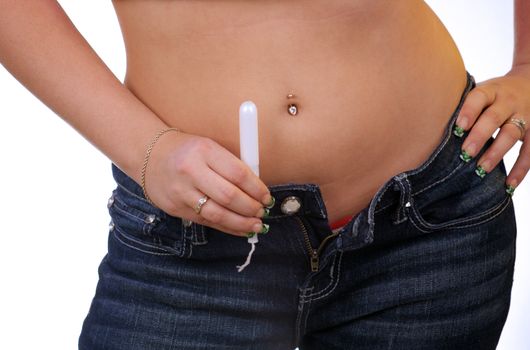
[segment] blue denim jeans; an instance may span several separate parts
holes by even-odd
[[[476,86],[473,77],[467,72],[468,83],[437,147],[419,167],[397,174],[380,187],[369,204],[336,233],[331,230],[319,186],[311,183],[287,183],[268,187],[277,201],[269,217],[262,220],[270,225],[270,233],[261,235],[250,265],[239,274],[236,267],[244,262],[249,251],[247,240],[167,214],[147,202],[139,185],[112,163],[112,172],[117,184],[107,204],[111,219],[108,240],[108,251],[98,267],[99,281],[79,338],[79,348],[84,350],[269,349],[430,349],[495,349],[509,311],[515,256],[516,224],[512,197],[505,192],[506,169],[503,160],[482,179],[475,174],[476,161],[493,141],[492,136],[476,157],[466,163],[458,157],[464,138],[453,133],[456,117],[468,92]]]

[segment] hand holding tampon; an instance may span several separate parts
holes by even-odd
[[[251,101],[244,101],[239,108],[240,154],[242,161],[246,163],[259,178],[259,148],[258,125],[258,117],[256,105]],[[251,257],[255,249],[255,245],[258,241],[258,234],[248,236],[248,243],[251,244],[251,251],[250,251],[246,261],[243,265],[237,266],[239,272],[249,265]],[[264,223],[264,227],[261,233],[268,233],[268,225]]]

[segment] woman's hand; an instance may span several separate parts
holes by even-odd
[[[470,91],[465,100],[455,124],[466,130],[471,129],[463,143],[462,148],[470,156],[475,156],[491,136],[496,129],[500,127],[500,131],[491,145],[483,154],[477,163],[486,173],[493,169],[513,145],[519,140],[523,141],[518,157],[506,180],[507,190],[511,195],[514,189],[520,184],[530,168],[530,135],[527,131],[530,126],[530,64],[513,67],[505,76],[490,79],[480,83]],[[522,136],[518,126],[510,123],[503,124],[512,117],[526,121],[524,136]]]
[[[267,187],[245,163],[210,138],[178,132],[179,133],[169,133],[160,138],[153,148],[145,174],[145,186],[147,194],[155,205],[170,215],[186,219],[238,236],[246,236],[250,232],[259,232],[263,227],[260,219],[268,210],[264,206],[272,207],[270,193]],[[198,215],[194,209],[198,201],[204,194],[210,198],[202,207]]]

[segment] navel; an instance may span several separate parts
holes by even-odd
[[[287,106],[287,111],[291,116],[295,116],[297,115],[299,111],[299,107],[298,104],[293,101],[296,97],[293,93],[286,94],[289,101],[289,102]]]

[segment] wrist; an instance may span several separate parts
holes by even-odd
[[[142,167],[141,172],[141,179],[140,184],[142,188],[145,197],[150,203],[154,205],[149,196],[148,195],[145,184],[145,177],[147,165],[149,161],[152,150],[154,146],[162,135],[168,132],[172,131],[177,132],[181,132],[181,130],[177,128],[172,127],[168,127],[159,131],[153,138],[149,144],[147,148]]]

